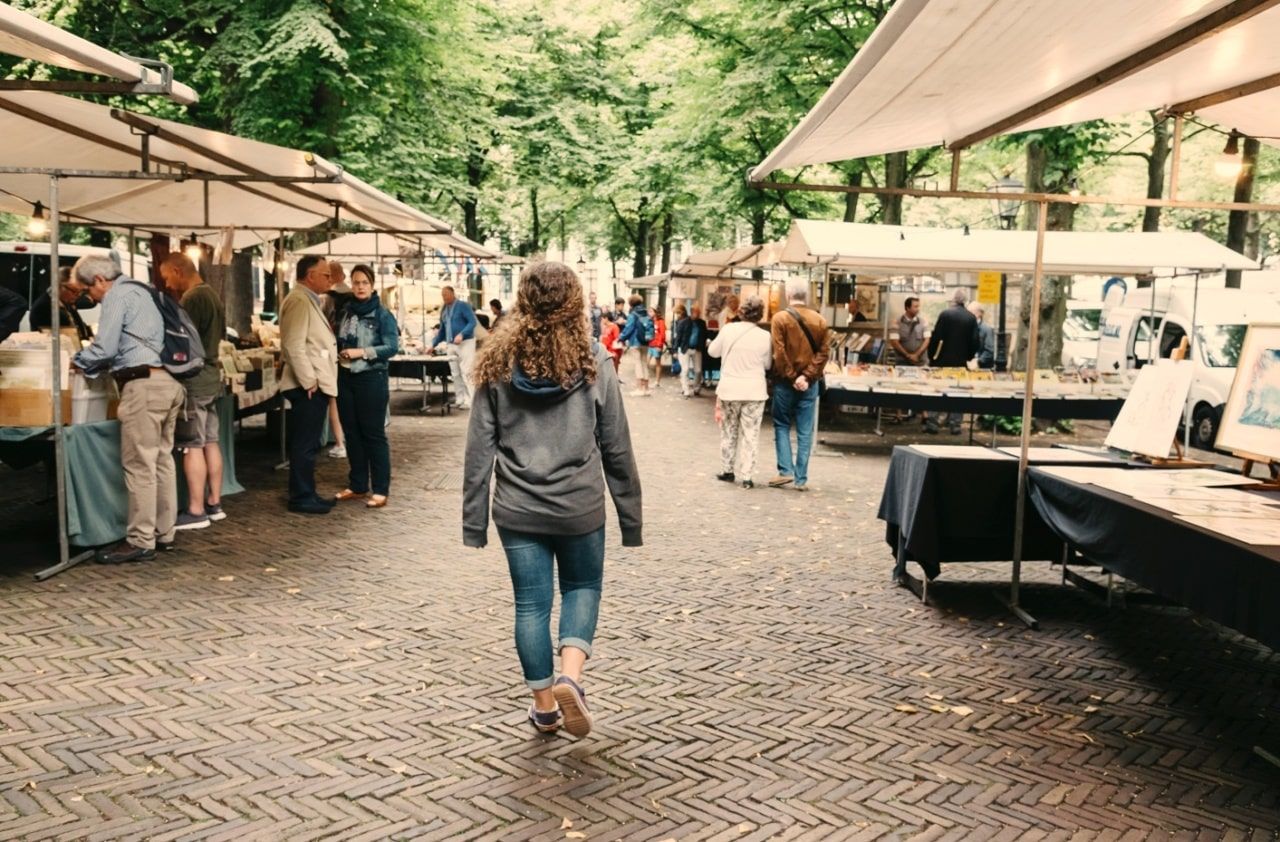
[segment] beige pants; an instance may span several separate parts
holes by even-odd
[[[459,403],[469,403],[471,398],[471,381],[476,355],[476,339],[470,339],[454,346],[455,353],[451,355],[449,359],[454,392]]]
[[[648,364],[648,348],[643,346],[628,349],[626,354],[630,357],[634,376],[637,381],[648,381],[650,378],[650,370]]]
[[[176,422],[185,401],[185,388],[163,370],[153,370],[150,377],[125,383],[118,411],[121,428],[121,458],[129,497],[127,539],[134,546],[153,549],[157,540],[172,541],[177,514],[177,493],[173,452]]]

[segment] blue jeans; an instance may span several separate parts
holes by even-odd
[[[805,392],[798,391],[788,383],[775,384],[772,396],[772,417],[778,473],[782,476],[792,476],[797,487],[807,484],[807,469],[813,441],[818,391],[818,384],[814,381]],[[796,447],[794,461],[791,440],[791,426],[796,428]]]
[[[515,640],[524,678],[530,688],[536,690],[550,687],[555,677],[550,622],[554,593],[553,572],[558,567],[561,598],[559,648],[570,646],[580,649],[590,658],[601,596],[604,553],[604,528],[582,535],[570,536],[522,533],[498,527],[498,533],[507,557],[515,598]]]

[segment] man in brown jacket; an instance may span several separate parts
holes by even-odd
[[[297,282],[281,307],[280,332],[284,368],[281,377],[281,392],[289,402],[288,424],[290,434],[289,511],[310,514],[327,514],[335,502],[317,496],[314,478],[314,468],[330,398],[337,396],[337,353],[335,336],[323,311],[320,296],[328,292],[332,286],[331,271],[325,259],[316,255],[306,255],[297,264]]]
[[[796,490],[807,491],[807,471],[816,423],[816,409],[820,380],[829,356],[829,327],[821,315],[807,306],[809,291],[807,280],[796,278],[786,284],[788,307],[774,314],[771,321],[773,352],[772,370],[775,381],[772,397],[772,414],[778,475],[769,481],[770,487],[781,487],[793,483]],[[796,446],[793,460],[791,429],[794,425],[796,433]]]

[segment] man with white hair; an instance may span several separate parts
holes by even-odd
[[[786,284],[788,307],[774,314],[771,321],[773,353],[772,369],[776,384],[773,393],[772,415],[778,473],[768,484],[772,487],[781,487],[793,483],[796,490],[807,491],[807,470],[816,424],[816,408],[820,380],[829,356],[829,326],[820,314],[808,307],[809,289],[806,279],[794,278]],[[791,432],[793,425],[796,431],[796,446],[793,459]]]
[[[176,422],[185,401],[185,389],[162,365],[161,354],[165,340],[164,320],[149,287],[124,275],[110,257],[99,253],[82,256],[74,266],[73,276],[102,309],[94,342],[74,356],[72,363],[91,377],[108,370],[119,386],[121,397],[117,412],[120,423],[120,449],[129,501],[126,540],[97,554],[97,561],[110,564],[153,559],[157,549],[172,550],[177,516],[177,492],[173,454]]]
[[[979,337],[979,349],[976,355],[978,369],[988,370],[994,368],[996,351],[995,334],[993,328],[984,322],[985,309],[981,303],[975,300],[968,305],[968,310],[976,317]]]
[[[952,305],[939,314],[929,342],[927,357],[933,367],[964,367],[979,351],[978,323],[974,315],[966,308],[967,294],[963,288],[958,288],[952,296]],[[945,419],[952,434],[957,436],[962,431],[963,413],[948,412]],[[936,414],[926,421],[925,431],[935,435],[939,430]]]

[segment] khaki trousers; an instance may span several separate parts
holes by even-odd
[[[127,539],[134,546],[153,550],[157,539],[168,542],[173,540],[177,513],[177,493],[173,449],[176,423],[185,401],[185,388],[164,370],[152,370],[150,377],[131,381],[125,384],[118,410],[121,427],[121,458],[129,497]]]

